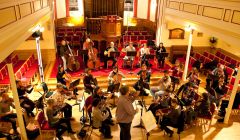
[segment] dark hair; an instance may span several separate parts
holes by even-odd
[[[126,85],[125,85],[121,87],[120,90],[121,95],[126,95],[129,90],[129,87]]]
[[[97,98],[95,98],[92,103],[92,106],[95,107],[99,104],[100,100]]]
[[[164,73],[168,74],[170,72],[168,70],[164,70]]]
[[[172,98],[174,99],[171,99],[171,103],[175,103],[178,104],[178,100],[176,98]]]
[[[118,67],[116,66],[114,66],[113,69],[118,69]]]
[[[204,100],[208,100],[209,98],[208,93],[204,92],[203,94],[202,92],[202,96]]]

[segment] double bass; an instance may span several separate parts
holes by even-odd
[[[69,62],[67,64],[67,68],[71,71],[78,71],[80,69],[80,65],[78,61],[76,61],[75,56],[74,56],[72,51],[67,42],[68,49],[70,53],[70,55],[67,62]]]
[[[93,69],[98,69],[100,66],[100,61],[97,56],[98,54],[98,52],[96,48],[95,48],[91,45],[89,49],[88,50],[88,54],[89,58],[87,64],[88,68]]]

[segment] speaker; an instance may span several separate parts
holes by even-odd
[[[40,31],[35,31],[32,35],[33,39],[34,38],[40,37],[41,33]]]

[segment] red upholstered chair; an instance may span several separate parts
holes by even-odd
[[[197,117],[198,123],[199,125],[203,125],[204,127],[205,132],[210,130],[210,128],[212,121],[213,116],[216,108],[215,104],[211,104],[210,107],[210,111],[211,115],[209,116],[199,116]],[[207,130],[205,125],[208,125],[209,122],[208,130]]]
[[[130,36],[126,35],[124,35],[123,38],[123,42],[125,43],[130,41]]]
[[[74,32],[72,31],[68,31],[66,32],[67,36],[73,36],[74,34]]]
[[[231,64],[236,66],[237,65],[237,61],[234,59],[232,59],[230,63],[231,63]]]
[[[232,91],[235,81],[235,77],[232,76],[228,85],[227,84],[228,92],[231,91]],[[240,85],[240,80],[239,83]]]
[[[217,51],[215,55],[219,57],[220,57],[222,53],[218,51]]]
[[[16,79],[19,79],[19,81],[22,77],[21,72],[19,71],[16,73],[15,74]]]
[[[64,28],[58,28],[57,31],[64,32],[67,30]]]
[[[147,40],[151,39],[152,36],[150,35],[145,35],[145,40]]]
[[[138,35],[138,40],[144,40],[145,38],[146,37],[142,35]]]
[[[200,60],[199,58],[200,62],[204,63],[206,57],[202,55],[201,54]]]
[[[74,29],[74,33],[75,32],[81,31],[81,28],[79,27],[75,27]]]
[[[195,53],[195,59],[200,60],[201,54],[197,53]]]
[[[67,29],[66,27],[66,32],[73,32],[73,28],[68,27]]]
[[[72,40],[72,36],[66,36],[65,39],[70,42],[71,45]]]
[[[211,59],[207,58],[205,58],[204,64],[211,62]]]
[[[76,31],[75,34],[76,36],[83,37],[83,32],[79,31]]]
[[[232,59],[228,56],[226,56],[225,59],[225,61],[230,62],[231,60]]]
[[[196,59],[190,56],[189,62],[191,66],[192,65],[193,65],[196,60]]]
[[[219,63],[223,65],[227,64],[225,63],[227,62],[221,59]]]
[[[65,36],[65,32],[57,32],[57,36],[61,36],[61,37]]]
[[[143,35],[147,35],[149,33],[146,31],[141,31],[142,36]]]
[[[73,46],[80,46],[80,37],[78,36],[73,36],[72,40],[73,44]]]
[[[56,135],[55,129],[50,127],[47,120],[46,119],[43,111],[40,111],[37,117],[37,120],[38,126],[40,130],[40,132],[41,140],[43,140],[47,138],[49,138],[49,136],[52,136],[54,139]],[[51,134],[53,135],[48,135]],[[44,134],[44,139],[43,137]]]
[[[218,57],[216,57],[213,59],[219,62],[220,60],[220,58]]]
[[[224,56],[226,55],[222,53],[220,56],[220,58],[224,60],[226,56]]]
[[[234,71],[232,68],[226,66],[226,72],[228,75],[228,77],[231,77]]]
[[[215,57],[213,54],[209,54],[209,57],[212,61]]]
[[[130,35],[131,41],[135,42],[139,39],[136,38],[139,36],[133,35],[131,37]]]
[[[203,54],[206,58],[207,56],[208,58],[209,54],[208,52],[204,52]]]
[[[134,35],[140,35],[140,32],[138,31],[133,31]]]

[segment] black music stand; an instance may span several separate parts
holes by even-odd
[[[79,85],[80,81],[80,79],[78,79],[70,83],[69,89],[73,89],[73,92],[75,92],[75,89],[74,88]],[[80,108],[80,105],[77,99],[77,97],[75,93],[76,101],[75,99],[75,104],[74,104],[71,106],[79,105]]]
[[[131,57],[135,57],[137,53],[136,51],[127,51],[127,52],[126,56]],[[133,67],[133,62],[131,62],[131,70]]]
[[[110,56],[113,57],[119,57],[120,56],[120,52],[116,51],[112,51],[114,52],[110,52]]]
[[[169,53],[165,52],[161,52],[160,55],[162,55],[164,57],[168,57]]]
[[[147,54],[145,57],[145,59],[154,59],[155,55],[151,54]]]
[[[87,55],[88,55],[88,50],[80,50],[79,52],[80,56],[81,54],[83,58],[83,63],[84,61],[84,56]],[[84,66],[85,68],[85,63]]]

